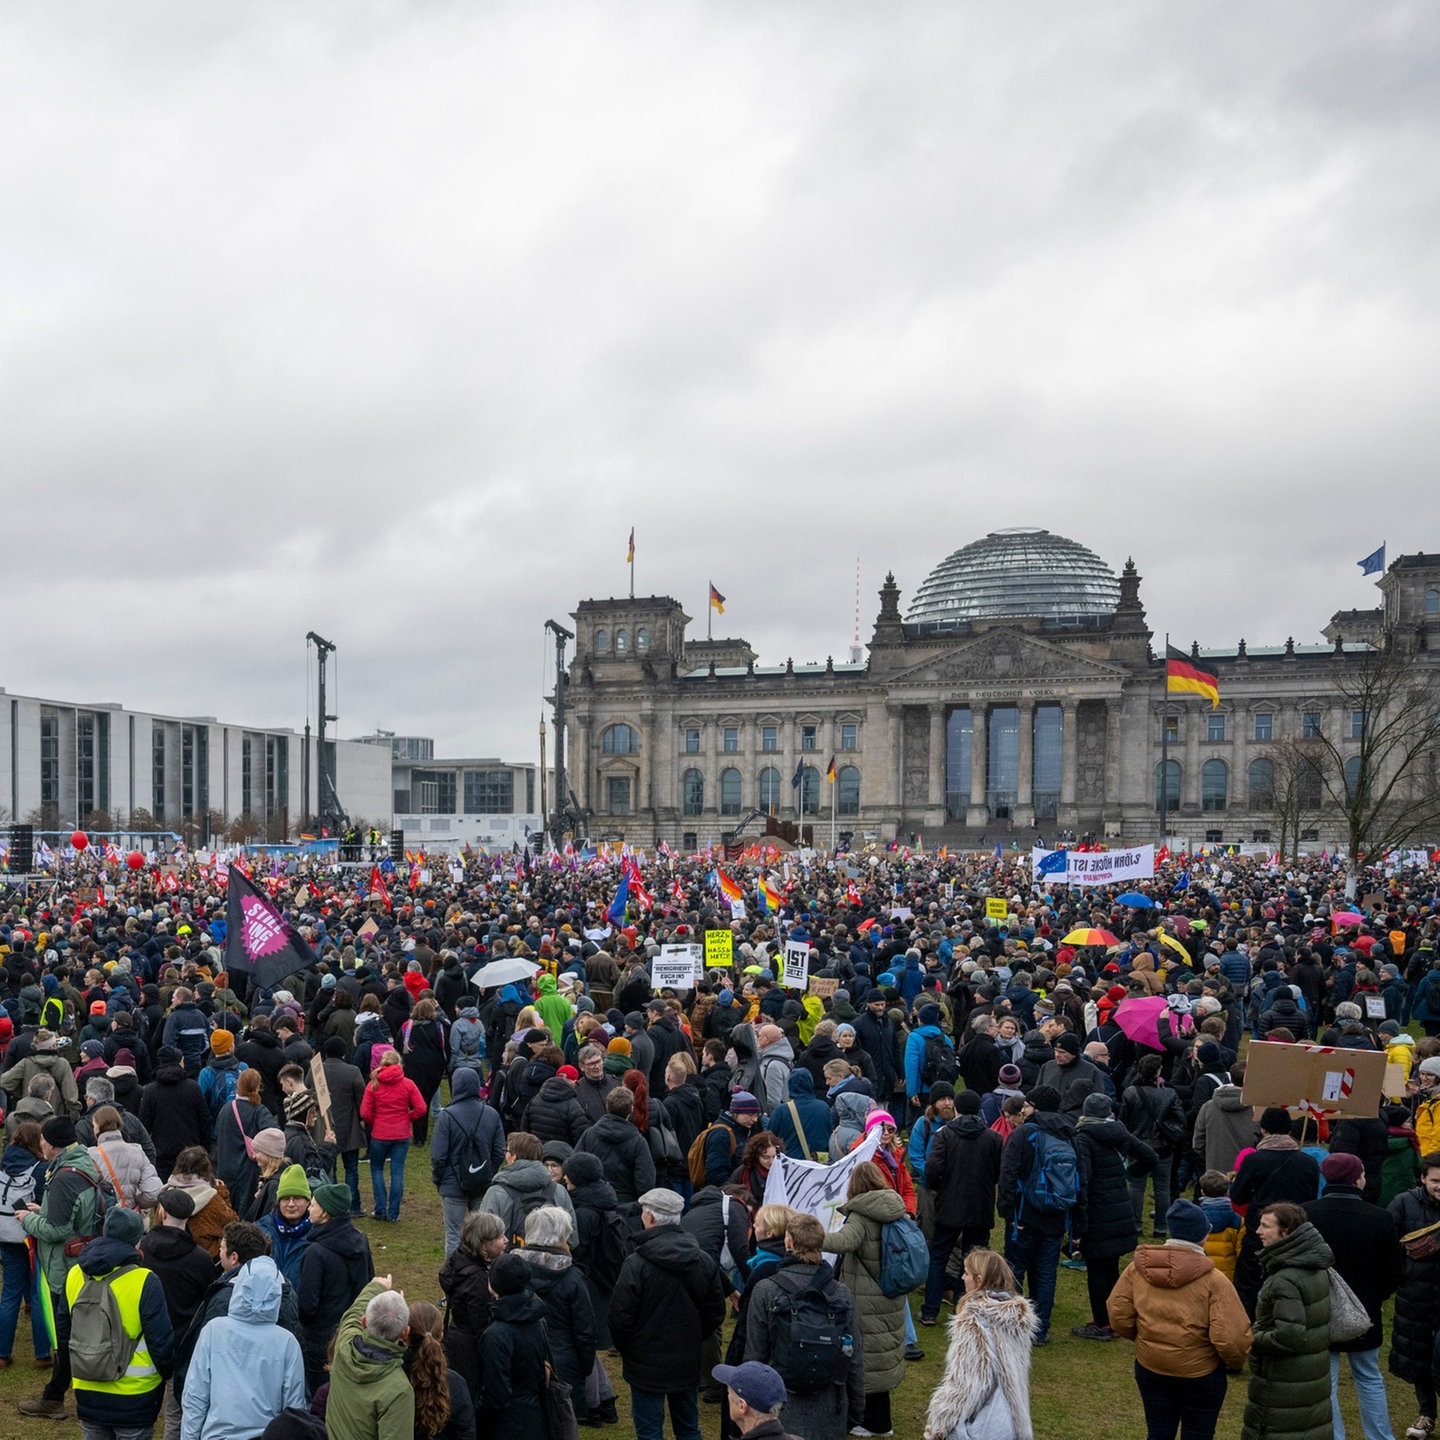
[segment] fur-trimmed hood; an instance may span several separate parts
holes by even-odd
[[[939,1440],[967,1440],[972,1434],[986,1435],[1002,1433],[987,1423],[975,1424],[981,1412],[1003,1402],[1013,1428],[1002,1432],[1019,1440],[1034,1440],[1029,1409],[1029,1380],[1032,1338],[1038,1329],[1038,1320],[1031,1304],[1023,1297],[1001,1292],[984,1292],[965,1300],[952,1320],[944,1377],[931,1397],[925,1433]]]

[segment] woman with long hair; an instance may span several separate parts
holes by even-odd
[[[1002,1256],[984,1248],[969,1251],[963,1266],[963,1292],[952,1319],[944,1375],[931,1397],[925,1431],[926,1440],[999,1440],[1030,1440],[1033,1435],[1029,1407],[1029,1377],[1033,1339],[1039,1323],[1031,1303],[1018,1294],[1014,1274]]]
[[[634,1105],[631,1115],[631,1122],[642,1135],[649,1135],[649,1105],[648,1084],[644,1075],[639,1070],[629,1069],[622,1075],[622,1084],[634,1095]]]
[[[261,1100],[263,1078],[259,1069],[243,1070],[237,1079],[237,1092],[234,1102],[221,1107],[215,1122],[215,1172],[225,1183],[229,1194],[243,1199],[253,1194],[257,1177],[257,1163],[252,1151],[254,1137],[262,1130],[276,1126],[275,1118]]]
[[[775,1159],[783,1149],[782,1141],[773,1132],[762,1130],[751,1134],[744,1147],[740,1163],[730,1177],[729,1184],[743,1188],[752,1196],[755,1207],[762,1206],[769,1174]]]
[[[442,1343],[442,1316],[436,1306],[426,1301],[416,1301],[409,1308],[409,1337],[403,1364],[415,1396],[414,1440],[474,1440],[475,1418],[470,1390],[464,1378],[449,1367]]]
[[[413,1122],[413,1142],[418,1145],[427,1142],[429,1126],[429,1113],[445,1074],[448,1039],[448,1027],[441,1016],[436,1002],[429,994],[417,1001],[409,1019],[402,1024],[400,1039],[403,1068],[407,1077],[415,1084],[426,1104],[426,1113]]]

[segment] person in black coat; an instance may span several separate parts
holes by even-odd
[[[354,1225],[350,1217],[350,1190],[344,1183],[327,1183],[315,1187],[309,1213],[312,1224],[310,1243],[302,1259],[299,1289],[300,1317],[304,1333],[302,1344],[307,1386],[313,1391],[325,1382],[328,1344],[346,1310],[375,1274],[368,1239]]]
[[[143,1091],[139,1119],[149,1132],[154,1144],[156,1169],[163,1177],[170,1174],[181,1151],[193,1145],[208,1147],[211,1139],[211,1121],[209,1109],[198,1083],[188,1076],[178,1051],[162,1046],[154,1081]]]
[[[504,1254],[491,1264],[490,1283],[496,1298],[493,1317],[481,1340],[479,1388],[475,1395],[476,1433],[492,1440],[547,1440],[543,1395],[546,1384],[547,1343],[544,1304],[531,1288],[532,1267],[517,1254]]]
[[[1437,1413],[1437,1390],[1432,1370],[1435,1340],[1440,1330],[1440,1249],[1429,1255],[1414,1256],[1407,1247],[1404,1272],[1395,1297],[1393,1334],[1388,1366],[1394,1376],[1413,1385],[1420,1415],[1435,1420]],[[1440,1224],[1440,1156],[1433,1154],[1421,1157],[1420,1183],[1391,1200],[1388,1210],[1403,1245],[1407,1236]]]
[[[682,1156],[687,1156],[692,1143],[709,1122],[706,1110],[706,1097],[699,1076],[687,1066],[688,1057],[683,1058],[676,1056],[671,1059],[666,1071],[666,1089],[660,1101],[675,1132]],[[687,1171],[684,1182],[689,1183]]]
[[[1372,1204],[1378,1203],[1381,1190],[1383,1165],[1389,1151],[1390,1132],[1386,1122],[1376,1117],[1338,1119],[1331,1128],[1330,1149],[1332,1154],[1352,1154],[1360,1159],[1363,1169],[1362,1187],[1365,1199]]]
[[[800,1052],[796,1065],[805,1069],[811,1074],[817,1095],[825,1092],[824,1066],[830,1061],[844,1058],[835,1036],[837,1022],[827,1019],[818,1022],[813,1033],[810,1045]]]
[[[578,1052],[577,1061],[581,1076],[575,1084],[575,1094],[589,1125],[593,1124],[604,1115],[606,1096],[621,1084],[620,1077],[604,1073],[605,1049],[588,1041]]]
[[[882,992],[874,991],[867,995],[866,1011],[858,1016],[854,1026],[858,1045],[868,1053],[875,1066],[876,1095],[883,1103],[894,1093],[897,1081],[902,1073],[898,1034],[895,1024],[888,1016],[886,998]]]
[[[713,1124],[728,1106],[733,1084],[733,1072],[726,1059],[727,1043],[719,1040],[707,1040],[703,1049],[699,1077],[705,1100],[706,1124]]]
[[[570,1213],[557,1206],[543,1206],[526,1216],[524,1248],[516,1253],[531,1267],[530,1286],[545,1308],[550,1360],[554,1374],[572,1388],[572,1399],[577,1415],[586,1414],[585,1385],[594,1365],[597,1348],[595,1319],[587,1285],[568,1248],[572,1225]]]
[[[473,1397],[478,1395],[480,1383],[480,1343],[492,1317],[494,1297],[489,1284],[490,1265],[504,1252],[508,1237],[503,1219],[493,1213],[476,1211],[468,1213],[461,1228],[459,1244],[439,1272],[439,1283],[447,1301],[444,1344],[448,1363],[465,1381]]]
[[[262,1079],[261,1101],[272,1114],[282,1114],[282,1094],[278,1078],[279,1071],[287,1061],[278,1039],[271,1029],[269,1020],[262,1015],[251,1019],[246,1038],[235,1049],[235,1056],[249,1068],[258,1071]]]
[[[930,1244],[930,1263],[921,1312],[922,1325],[934,1325],[940,1311],[946,1270],[957,1242],[961,1247],[962,1257],[972,1249],[986,1244],[994,1222],[996,1193],[1005,1143],[980,1119],[981,1096],[969,1088],[955,1096],[956,1117],[937,1130],[925,1157],[925,1185],[935,1196],[933,1233]]]
[[[728,1242],[732,1272],[737,1273],[742,1287],[748,1277],[751,1227],[751,1210],[745,1201],[713,1185],[707,1185],[695,1193],[680,1223],[681,1228],[696,1239],[704,1253],[721,1265],[723,1279],[729,1284],[722,1258]]]
[[[994,1038],[996,1023],[993,1014],[980,1014],[971,1021],[969,1038],[961,1050],[958,1059],[960,1074],[967,1090],[983,1095],[995,1089],[999,1082],[998,1076],[1005,1059]]]
[[[576,1095],[573,1077],[579,1078],[573,1067],[564,1066],[552,1077],[544,1081],[536,1095],[530,1100],[522,1115],[521,1128],[535,1135],[543,1143],[558,1140],[574,1146],[589,1127],[590,1122]]]
[[[602,1231],[609,1223],[607,1216],[618,1208],[615,1192],[607,1181],[599,1157],[578,1151],[564,1162],[563,1177],[574,1211],[574,1235],[570,1250],[588,1287],[596,1324],[597,1345],[608,1349],[611,1344],[608,1320],[609,1297],[621,1268],[602,1244]]]
[[[656,998],[647,1002],[645,1009],[648,1022],[646,1033],[653,1046],[653,1054],[647,1078],[650,1093],[657,1095],[664,1093],[664,1076],[667,1065],[674,1055],[684,1053],[693,1058],[693,1050],[674,1012],[666,1001]]]
[[[184,1228],[194,1212],[194,1201],[186,1191],[165,1187],[158,1197],[153,1228],[142,1237],[138,1247],[145,1265],[159,1276],[164,1291],[173,1331],[178,1338],[184,1336],[209,1288],[219,1274],[217,1264]]]
[[[596,1155],[600,1160],[606,1181],[611,1185],[620,1204],[634,1204],[639,1196],[655,1184],[655,1163],[647,1140],[630,1121],[634,1100],[632,1093],[622,1085],[607,1097],[607,1115],[583,1133],[575,1147],[576,1151]]]
[[[1157,1165],[1159,1158],[1151,1147],[1132,1135],[1113,1113],[1113,1103],[1107,1095],[1096,1093],[1086,1097],[1076,1131],[1076,1148],[1082,1172],[1088,1172],[1084,1229],[1072,1228],[1072,1238],[1083,1255],[1092,1320],[1089,1324],[1073,1327],[1071,1333],[1083,1339],[1107,1340],[1113,1338],[1106,1303],[1118,1280],[1121,1257],[1134,1249],[1140,1238],[1127,1177],[1127,1163],[1141,1174]]]

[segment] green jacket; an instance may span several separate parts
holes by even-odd
[[[366,1285],[342,1318],[336,1335],[326,1419],[328,1435],[346,1440],[414,1440],[414,1393],[403,1365],[405,1349],[371,1335],[360,1325],[369,1301],[387,1288],[377,1280]]]
[[[904,1203],[895,1191],[888,1189],[859,1194],[838,1207],[846,1221],[840,1230],[828,1232],[823,1249],[842,1258],[838,1276],[853,1295],[862,1333],[864,1388],[866,1395],[896,1390],[905,1374],[904,1343],[904,1297],[889,1297],[879,1288],[882,1226],[906,1216]]]
[[[75,1144],[57,1155],[46,1170],[45,1189],[40,1211],[27,1213],[20,1222],[24,1232],[37,1240],[40,1268],[51,1291],[59,1295],[65,1291],[67,1274],[74,1262],[64,1255],[64,1244],[78,1236],[91,1237],[99,1234],[101,1221],[98,1189],[81,1177],[86,1175],[98,1183],[101,1178],[94,1162],[85,1146]]]
[[[1290,1437],[1294,1440],[1330,1440],[1332,1433],[1329,1344],[1331,1250],[1308,1220],[1283,1239],[1259,1253],[1266,1276],[1258,1297],[1249,1365],[1251,1372],[1241,1440],[1271,1440],[1275,1437]]]

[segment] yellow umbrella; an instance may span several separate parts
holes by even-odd
[[[1161,944],[1173,950],[1182,957],[1187,965],[1191,963],[1192,957],[1179,940],[1167,933],[1162,931],[1157,935]]]

